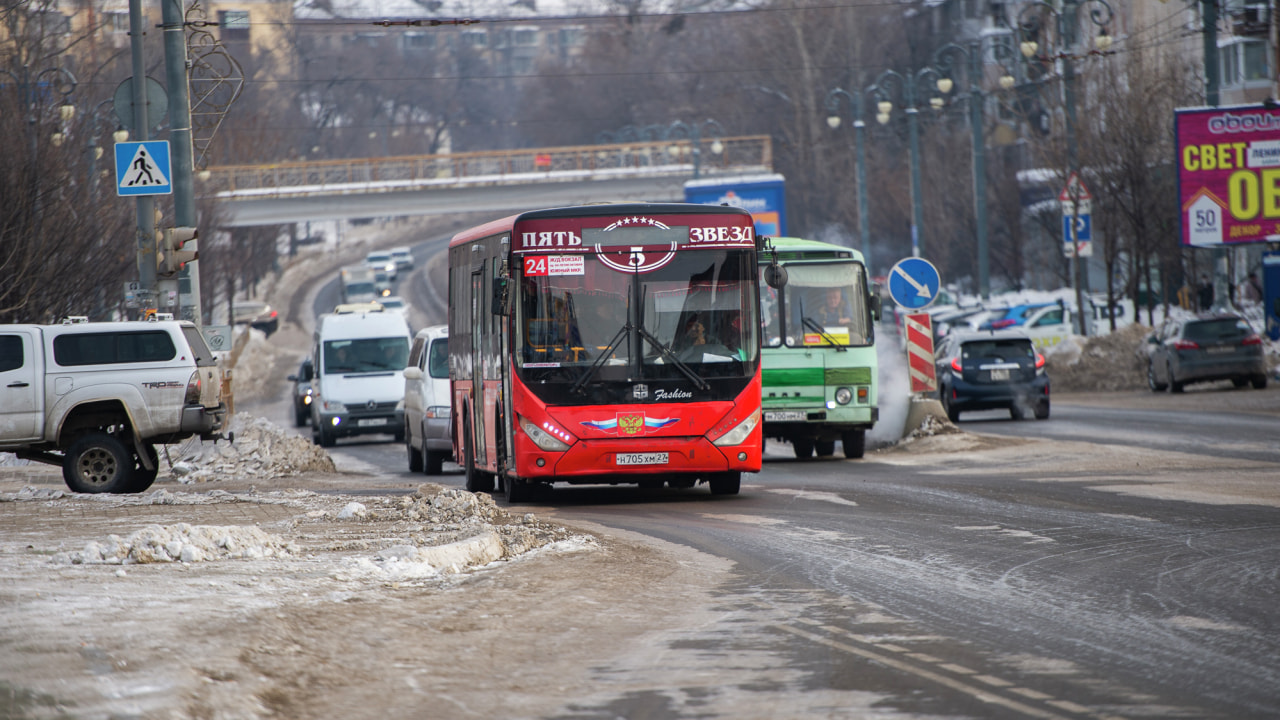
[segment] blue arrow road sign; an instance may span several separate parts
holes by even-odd
[[[926,307],[934,302],[940,290],[940,276],[935,266],[926,259],[911,257],[899,261],[890,271],[888,281],[890,294],[895,303],[909,309],[918,309]]]
[[[115,145],[117,192],[119,196],[161,195],[172,193],[170,154],[168,141],[137,141],[119,143]]]

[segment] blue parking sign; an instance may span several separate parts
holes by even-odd
[[[170,153],[168,141],[137,141],[119,143],[115,145],[117,192],[120,196],[163,195],[172,193]]]

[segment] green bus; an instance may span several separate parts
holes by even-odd
[[[774,251],[760,254],[762,400],[764,438],[790,442],[798,459],[833,455],[836,439],[841,441],[846,458],[861,458],[865,451],[865,435],[878,419],[878,367],[873,324],[880,316],[880,298],[874,291],[861,253],[846,247],[799,238],[777,237],[769,239]],[[774,259],[787,273],[786,285],[775,289],[764,281],[765,269]]]

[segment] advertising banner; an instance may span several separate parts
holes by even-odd
[[[756,234],[763,236],[775,236],[786,235],[786,225],[784,176],[776,174],[734,177],[723,177],[686,181],[685,186],[685,202],[712,205],[726,205],[743,208],[751,213],[754,221]]]
[[[1204,247],[1275,241],[1280,241],[1280,109],[1260,106],[1233,106],[1213,108],[1180,109],[1174,114],[1178,157],[1178,183],[1182,245]]]

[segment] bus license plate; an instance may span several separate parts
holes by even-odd
[[[616,465],[655,465],[668,463],[668,453],[664,452],[656,452],[654,453],[618,453],[616,456]]]
[[[779,422],[802,421],[806,421],[806,414],[802,411],[769,411],[764,413],[764,418],[766,422]]]
[[[373,418],[371,419],[361,419],[357,421],[357,426],[362,427],[379,426],[387,424],[388,420],[387,418]]]

